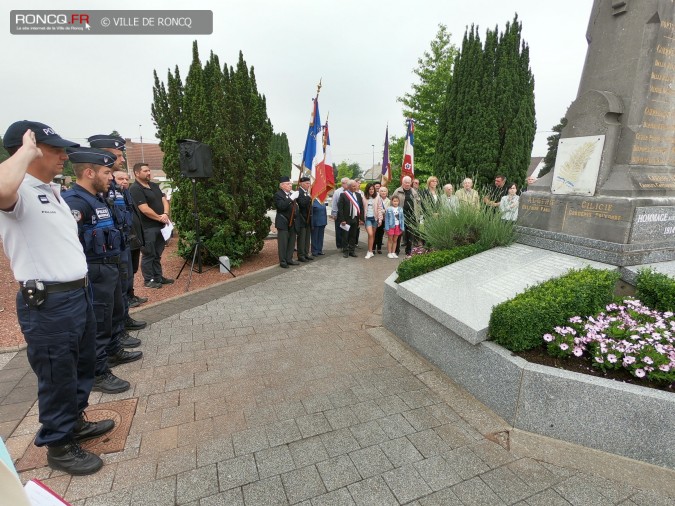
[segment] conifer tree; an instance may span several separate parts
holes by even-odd
[[[544,160],[544,165],[538,175],[539,178],[547,174],[554,168],[557,155],[557,151],[560,139],[561,133],[567,123],[567,118],[563,117],[558,124],[552,127],[553,135],[547,137],[548,150]]]
[[[240,51],[236,68],[221,65],[217,56],[212,52],[204,65],[200,60],[197,43],[193,42],[193,59],[183,85],[178,68],[168,74],[166,84],[160,81],[155,71],[152,113],[161,147],[164,153],[164,169],[177,190],[172,197],[172,214],[180,235],[179,252],[187,256],[195,239],[192,188],[191,180],[181,176],[177,139],[193,139],[209,145],[212,151],[213,178],[198,180],[196,184],[202,240],[213,257],[228,255],[235,266],[245,258],[260,251],[271,224],[266,212],[271,206],[281,166],[274,163],[270,155],[272,142],[272,126],[266,111],[265,97],[258,93],[253,67],[249,69]]]
[[[497,173],[505,175],[509,181],[523,182],[529,164],[530,154],[536,128],[534,105],[534,81],[529,66],[529,47],[521,39],[522,26],[516,15],[512,23],[507,23],[504,33],[499,33],[499,29],[487,30],[483,44],[474,25],[465,32],[460,52],[455,60],[453,78],[446,90],[444,103],[440,111],[439,126],[434,163],[436,174],[443,180],[459,183],[464,176],[475,177],[477,187],[489,185]]]

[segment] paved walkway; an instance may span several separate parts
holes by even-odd
[[[606,454],[510,431],[506,423],[452,383],[381,327],[382,283],[397,265],[384,255],[365,261],[363,247],[358,259],[331,254],[309,264],[285,270],[274,267],[241,279],[145,310],[138,317],[154,322],[142,332],[144,360],[115,369],[135,387],[123,395],[92,394],[92,403],[138,397],[138,406],[124,452],[103,456],[106,466],[94,476],[76,478],[43,468],[23,473],[22,479],[41,478],[75,506],[162,505],[399,505],[615,505],[674,506],[673,473]],[[25,352],[16,354],[0,372],[0,425],[14,459],[21,456],[32,440],[37,423],[32,373],[26,369]]]

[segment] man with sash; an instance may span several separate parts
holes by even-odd
[[[347,258],[349,256],[356,257],[355,249],[358,238],[359,225],[364,222],[364,206],[359,189],[358,181],[350,180],[348,187],[340,196],[340,200],[338,204],[338,213],[337,220],[343,230],[347,228],[346,235],[347,233],[346,242],[343,247],[343,257]]]

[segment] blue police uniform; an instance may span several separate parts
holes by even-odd
[[[146,326],[145,322],[133,320],[129,315],[129,294],[133,285],[133,267],[131,251],[129,245],[129,240],[133,227],[133,202],[128,190],[122,191],[112,179],[108,193],[108,198],[115,224],[122,233],[122,240],[119,266],[124,308],[121,318],[113,320],[113,339],[128,346],[136,346],[140,344],[140,340],[127,336],[126,329],[139,330]],[[115,150],[111,153],[117,158],[125,148],[125,139],[115,135],[95,135],[88,138],[91,147],[104,150]],[[133,357],[128,356],[122,361],[129,361]]]
[[[114,427],[114,421],[88,422],[84,415],[94,380],[96,323],[87,281],[87,264],[69,208],[60,193],[60,186],[35,176],[31,162],[16,193],[17,199],[12,208],[0,210],[0,234],[5,252],[10,260],[13,274],[21,286],[16,298],[18,319],[27,344],[27,358],[38,379],[39,419],[42,425],[35,439],[36,446],[48,446],[47,461],[52,468],[80,475],[95,473],[104,464],[99,457],[80,448],[78,442],[102,435]],[[76,147],[76,143],[63,139],[51,128],[41,123],[26,120],[12,123],[2,140],[5,148],[18,148],[27,129],[32,130],[36,142],[59,148]]]
[[[119,268],[122,240],[122,234],[113,220],[113,209],[101,195],[94,195],[78,184],[73,184],[70,190],[63,193],[64,198],[70,207],[78,228],[78,234],[84,250],[88,267],[89,280],[93,295],[93,306],[96,319],[96,364],[95,371],[97,378],[109,372],[108,357],[117,354],[121,349],[120,341],[113,339],[113,321],[123,321],[124,309],[120,279]],[[88,163],[86,156],[77,153],[89,153],[80,147],[78,152],[68,152],[70,159],[75,163]],[[114,158],[109,153],[104,152],[111,160],[110,167]]]
[[[114,214],[114,218],[118,227],[122,233],[123,243],[120,266],[120,275],[122,282],[122,289],[125,306],[125,316],[128,311],[128,295],[133,275],[133,268],[131,256],[131,251],[129,247],[129,237],[132,231],[133,215],[133,210],[131,197],[128,190],[123,190],[112,180],[108,197],[114,204],[116,213]]]

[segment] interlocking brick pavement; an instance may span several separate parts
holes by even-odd
[[[144,360],[116,368],[120,376],[131,380],[134,389],[121,395],[92,395],[92,403],[137,397],[138,405],[124,451],[103,456],[107,466],[95,476],[73,478],[45,467],[21,474],[23,480],[38,476],[77,506],[112,505],[251,505],[277,504],[436,505],[509,504],[554,506],[560,504],[675,505],[674,473],[606,454],[510,430],[509,426],[380,326],[384,279],[394,270],[397,262],[380,255],[366,261],[363,247],[357,259],[331,254],[293,269],[270,268],[205,292],[172,301],[137,314],[152,323],[138,335],[143,339]],[[35,426],[36,407],[26,397],[31,380],[21,351],[0,372],[0,395],[12,402],[0,406],[0,428],[15,459],[30,443],[30,432]]]

